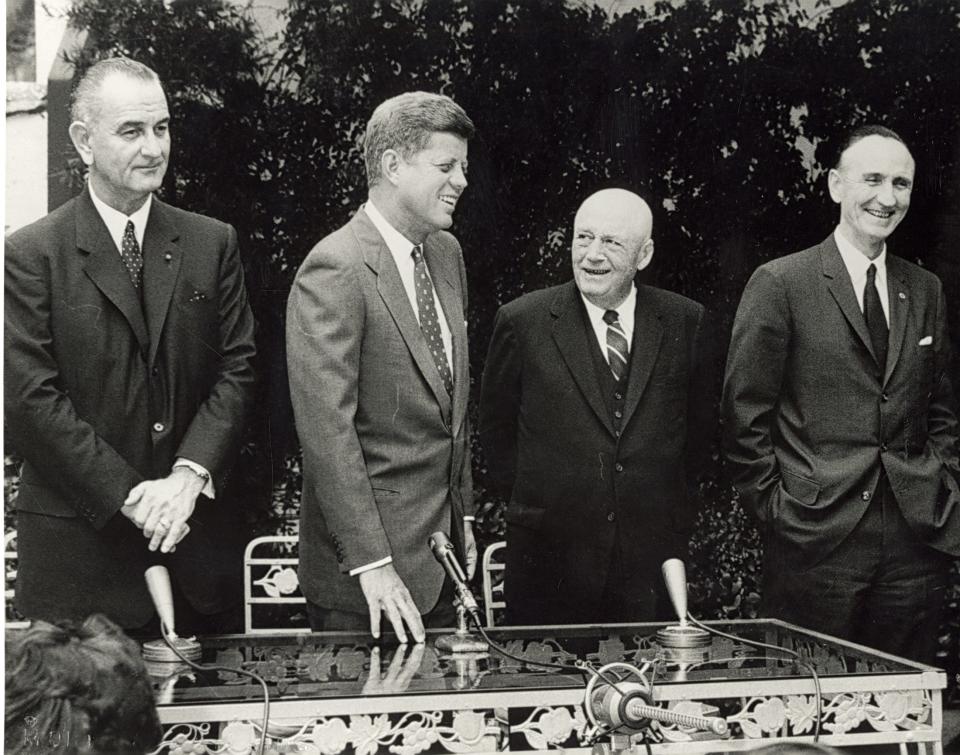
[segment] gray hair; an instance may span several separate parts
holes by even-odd
[[[466,140],[472,138],[475,132],[474,124],[462,108],[448,96],[418,91],[400,94],[381,103],[374,111],[367,125],[364,140],[364,156],[368,186],[373,187],[381,178],[380,162],[384,152],[390,149],[397,150],[406,160],[424,148],[433,133],[452,133]]]
[[[158,75],[148,66],[127,57],[114,57],[99,61],[91,66],[84,74],[75,87],[72,93],[70,108],[71,121],[89,122],[96,116],[97,102],[101,86],[108,77],[114,74],[120,74],[140,80],[160,82]]]

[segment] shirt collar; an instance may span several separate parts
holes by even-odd
[[[618,318],[625,332],[632,333],[635,315],[637,292],[636,284],[632,284],[629,294],[626,298],[615,310],[618,314]],[[595,305],[580,293],[581,298],[586,306],[588,314],[592,322],[597,322],[601,321],[606,310]]]
[[[368,199],[363,208],[366,213],[384,240],[395,259],[409,259],[413,248],[418,245],[409,240],[391,225],[376,207],[371,199]]]
[[[148,194],[147,198],[143,205],[131,215],[127,216],[121,212],[111,207],[96,194],[91,183],[88,181],[87,186],[94,205],[107,228],[118,249],[122,248],[122,240],[128,220],[133,222],[137,241],[142,249],[146,225],[152,203],[152,194]]]
[[[875,259],[871,260],[844,237],[843,233],[838,226],[834,233],[834,238],[842,259],[850,277],[854,281],[866,278],[868,268],[871,263],[876,266],[878,276],[885,280],[886,244],[882,248],[881,252]]]

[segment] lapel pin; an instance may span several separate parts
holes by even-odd
[[[899,292],[898,296],[901,301],[903,301],[907,298],[905,293],[903,292]]]
[[[172,260],[172,256],[170,253],[166,253],[164,256],[165,261],[169,264]]]

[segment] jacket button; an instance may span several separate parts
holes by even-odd
[[[886,451],[888,450],[888,445],[886,442],[882,442],[881,445],[881,450]]]
[[[618,400],[622,400],[623,398],[623,396],[621,392],[616,392],[615,395],[615,399]]]
[[[614,412],[614,416],[618,419],[622,418],[622,413],[619,409]]]
[[[889,401],[889,395],[885,392],[881,394],[881,402],[885,402]]]
[[[622,464],[618,463],[615,465],[615,469],[619,474],[619,472],[623,472],[624,468]]]
[[[871,499],[871,495],[870,491],[864,490],[861,494],[861,499],[864,501],[868,501]]]
[[[155,366],[151,368],[151,374],[156,377],[159,373],[159,369]]]
[[[607,514],[607,518],[608,522],[614,522],[616,518],[616,516],[615,512],[610,512]]]
[[[154,422],[152,429],[156,432],[162,432],[165,428],[164,424],[160,422],[156,422],[155,424]]]

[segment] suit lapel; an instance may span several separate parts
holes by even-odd
[[[179,235],[167,207],[154,198],[146,227],[142,252],[144,260],[144,299],[150,343],[150,350],[148,364],[152,365],[157,351],[175,285],[178,277],[182,259],[182,251],[175,242]]]
[[[852,283],[832,234],[820,245],[820,257],[823,274],[828,279],[827,286],[849,324],[858,337],[876,360],[864,317],[857,299]]]
[[[458,292],[457,281],[457,272],[449,262],[453,257],[445,253],[431,237],[424,242],[424,255],[446,322],[451,333],[454,388],[451,427],[454,433],[458,431],[466,413],[469,390],[469,374],[466,325],[461,296]]]
[[[648,297],[643,295],[644,291],[643,286],[638,286],[635,314],[634,331],[631,349],[629,374],[622,426],[626,426],[635,411],[648,382],[657,358],[663,334],[663,329],[660,319],[660,314],[651,305]]]
[[[408,297],[392,255],[376,228],[362,209],[355,214],[351,223],[366,264],[377,276],[377,290],[385,306],[394,320],[402,338],[439,404],[444,418],[451,416],[451,398],[447,393],[431,355]]]
[[[887,254],[887,286],[889,306],[890,327],[887,364],[885,369],[884,386],[890,378],[901,354],[905,336],[911,300],[908,279],[905,268],[897,257]]]
[[[85,188],[78,198],[76,221],[77,248],[88,255],[82,267],[86,274],[108,300],[114,304],[128,322],[140,345],[141,353],[147,354],[149,340],[141,303],[127,271],[123,264],[118,250],[89,195],[89,189]]]
[[[563,359],[588,404],[611,434],[614,430],[609,412],[604,400],[591,356],[591,346],[584,320],[583,305],[579,298],[579,293],[573,280],[559,289],[551,305],[551,314],[554,319],[552,336]]]

